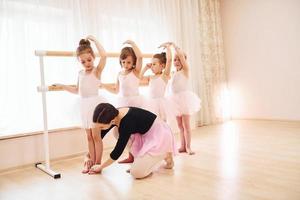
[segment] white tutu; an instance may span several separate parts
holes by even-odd
[[[190,115],[195,113],[200,110],[201,106],[201,101],[199,97],[194,93],[190,91],[181,91],[183,92],[174,93],[170,95],[170,98],[177,104],[179,111],[179,115]]]
[[[100,96],[94,96],[90,97],[82,97],[80,100],[80,107],[82,124],[82,128],[83,128],[87,129],[92,128],[93,120],[93,116],[94,110],[97,105],[101,103],[107,102],[107,101],[104,97]]]
[[[143,108],[144,106],[144,101],[145,101],[143,97],[139,95],[137,96],[130,96],[126,97],[118,96],[117,101],[117,107],[134,107]]]
[[[146,109],[152,112],[157,115],[160,119],[164,120],[169,121],[175,120],[178,115],[180,114],[179,111],[177,104],[174,102],[172,98],[166,98],[162,97],[164,98],[148,98],[146,101],[145,109]]]

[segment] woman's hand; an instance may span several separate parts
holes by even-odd
[[[94,165],[90,168],[90,169],[88,173],[91,174],[100,174],[102,170],[102,168],[100,164],[96,164]]]

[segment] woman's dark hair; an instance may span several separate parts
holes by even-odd
[[[79,47],[78,45],[76,52],[77,57],[84,53],[90,53],[95,59],[95,55],[93,49],[91,47],[90,41],[85,39],[81,39],[79,43]]]
[[[112,105],[108,103],[101,103],[97,105],[94,111],[93,117],[93,121],[94,123],[98,123],[109,124],[119,113],[119,111]]]
[[[153,58],[157,58],[159,60],[160,64],[164,64],[165,65],[167,60],[166,55],[166,53],[165,52],[161,52],[163,53],[155,54],[154,53]]]
[[[137,58],[135,53],[132,47],[124,47],[121,51],[119,59],[120,64],[122,67],[121,61],[125,59],[129,56],[131,56],[133,60],[133,65],[135,68],[136,64]]]

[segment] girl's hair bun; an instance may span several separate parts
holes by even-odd
[[[81,39],[79,43],[79,46],[90,46],[90,41],[85,39]]]

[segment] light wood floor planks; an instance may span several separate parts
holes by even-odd
[[[102,175],[84,175],[80,173],[82,165],[82,158],[76,157],[71,159],[58,161],[52,164],[52,168],[62,174],[62,178],[55,180],[39,170],[33,167],[7,172],[0,174],[0,200],[47,200],[62,199],[66,200],[73,199],[91,200],[96,199],[103,200],[126,199],[141,200],[181,199],[226,200],[280,200],[300,200],[300,123],[265,121],[231,121],[223,124],[198,128],[193,133],[192,143],[197,155],[189,156],[182,153],[175,158],[175,166],[173,170],[166,170],[161,168],[150,177],[142,180],[134,180],[126,171],[130,165],[121,165],[117,163],[103,171]]]

